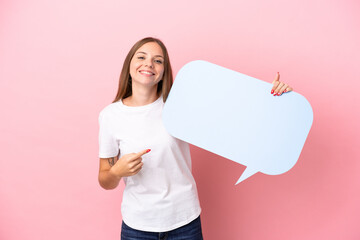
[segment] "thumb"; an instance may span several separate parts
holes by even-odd
[[[277,81],[279,81],[280,77],[280,75],[278,71],[276,75],[276,76],[273,82],[271,83],[273,84]]]

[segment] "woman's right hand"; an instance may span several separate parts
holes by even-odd
[[[141,156],[151,151],[149,150],[151,149],[146,149],[137,153],[132,153],[123,155],[111,168],[110,170],[109,170],[111,174],[119,178],[123,177],[132,176],[138,173],[141,169],[143,165],[142,159]]]

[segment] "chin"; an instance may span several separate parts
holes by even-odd
[[[157,86],[158,82],[154,82],[150,81],[152,82],[146,81],[137,81],[136,84],[144,86],[151,87]]]

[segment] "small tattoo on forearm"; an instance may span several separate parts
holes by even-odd
[[[108,158],[109,165],[112,167],[115,163],[115,161],[116,157],[111,157],[113,158]]]

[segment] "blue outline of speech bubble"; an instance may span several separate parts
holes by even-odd
[[[272,84],[257,79],[223,67],[201,60],[197,60],[189,63],[182,67],[177,75],[163,110],[163,120],[165,128],[172,136],[241,164],[247,167],[236,184],[259,172],[271,175],[276,175],[284,173],[291,169],[297,162],[313,121],[313,113],[309,102],[302,96],[295,92],[290,92],[277,97],[270,94]]]

